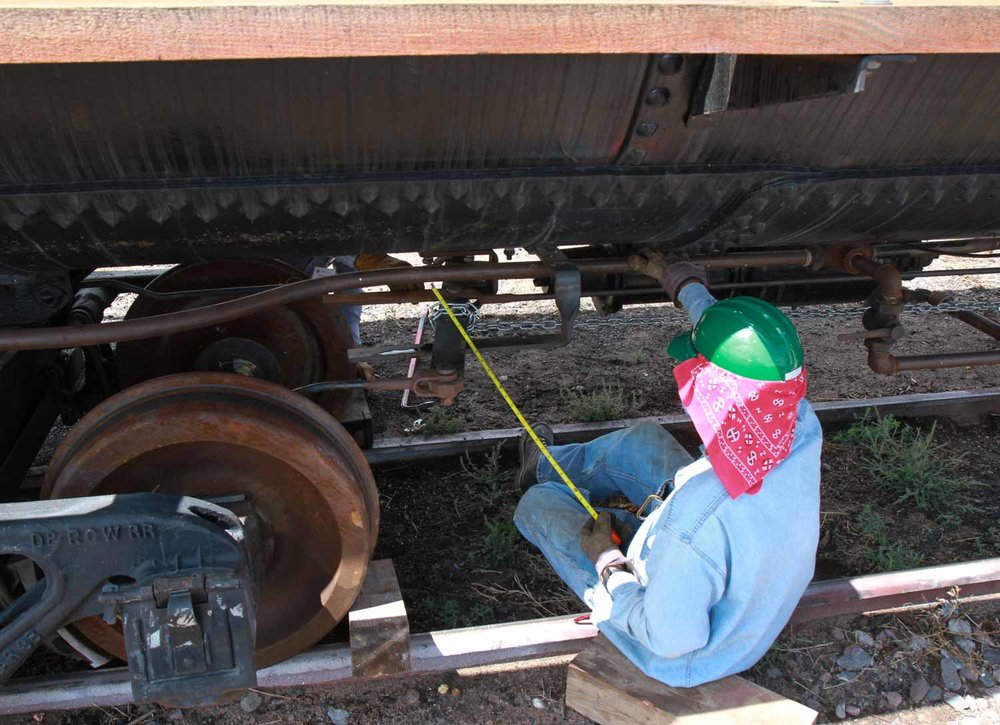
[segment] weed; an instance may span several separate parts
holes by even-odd
[[[627,392],[623,384],[617,381],[609,383],[603,380],[600,388],[589,392],[573,389],[560,391],[561,396],[568,406],[573,419],[586,422],[613,420],[631,416],[637,414],[639,403],[639,394],[635,392]]]
[[[480,583],[473,583],[472,587],[478,595],[490,601],[529,609],[538,617],[548,617],[575,613],[580,610],[581,602],[568,588],[560,582],[555,583],[549,582],[540,586],[536,582],[529,585],[522,581],[519,574],[514,572],[512,585],[492,582]],[[528,553],[523,559],[523,563],[530,563],[535,567],[520,567],[543,572],[548,567],[547,562],[536,554]]]
[[[954,529],[958,527],[962,524],[962,517],[960,514],[952,512],[938,514],[935,521],[941,526],[947,529]]]
[[[464,421],[458,414],[443,406],[439,406],[432,409],[425,414],[422,419],[423,425],[420,431],[422,435],[436,435],[451,434],[459,432],[464,428]]]
[[[442,597],[438,595],[426,595],[421,602],[423,608],[435,611],[448,628],[453,628],[461,625],[462,612],[462,608],[458,601],[450,598]]]
[[[499,566],[509,563],[517,551],[521,543],[521,536],[510,516],[500,516],[499,517],[485,520],[485,532],[478,552],[483,563],[489,566]]]
[[[874,510],[870,504],[866,504],[859,516],[858,521],[865,544],[864,554],[869,563],[878,571],[885,572],[913,568],[919,566],[922,562],[922,556],[917,552],[905,546],[899,542],[890,542],[887,524],[883,516]]]
[[[988,529],[984,535],[976,537],[972,540],[978,557],[987,558],[1000,555],[1000,526],[993,526]]]
[[[475,626],[493,623],[495,619],[495,614],[491,606],[481,602],[476,602],[467,608],[463,621],[464,626]]]
[[[473,485],[468,487],[471,493],[479,498],[488,505],[493,505],[513,491],[513,474],[501,465],[501,444],[497,444],[487,456],[482,464],[475,464],[467,453],[461,460],[462,470],[472,481]]]
[[[496,618],[492,607],[482,602],[476,602],[469,606],[465,606],[457,600],[439,595],[427,595],[420,602],[423,608],[434,611],[447,628],[474,626],[491,623]]]
[[[891,416],[865,418],[831,437],[833,443],[855,448],[860,470],[874,478],[877,486],[896,496],[895,504],[910,500],[921,510],[941,513],[962,514],[976,511],[977,507],[967,501],[963,495],[971,488],[982,484],[956,472],[962,456],[951,453],[944,444],[935,442],[935,429],[933,425],[926,433]]]

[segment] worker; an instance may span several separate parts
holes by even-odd
[[[757,298],[733,298],[717,302],[709,292],[704,270],[684,261],[670,265],[660,258],[633,258],[632,268],[657,278],[675,305],[684,307],[695,328],[671,341],[666,352],[679,362],[673,370],[681,400],[703,444],[703,455],[695,460],[668,432],[652,422],[632,426],[586,443],[550,447],[551,455],[593,503],[622,494],[638,507],[636,515],[622,509],[600,509],[594,521],[526,436],[522,436],[519,481],[525,491],[514,515],[517,528],[544,554],[557,573],[591,609],[591,619],[616,647],[647,675],[672,686],[691,687],[748,669],[762,657],[789,619],[813,575],[819,530],[821,428],[805,396],[806,381],[801,344],[792,323],[777,308]],[[552,428],[542,423],[532,426],[547,443],[552,443]]]
[[[410,268],[410,264],[384,253],[368,253],[359,255],[346,255],[334,257],[318,257],[285,259],[289,264],[303,271],[306,276],[311,278],[333,274],[348,274],[386,269]],[[339,305],[338,310],[348,327],[353,345],[359,348],[362,344],[360,326],[363,306],[358,304]],[[362,361],[355,364],[357,377],[368,382],[375,380],[375,371],[370,362]],[[390,291],[402,293],[424,290],[423,284],[417,283],[388,284]],[[355,289],[343,291],[347,293],[362,291]]]
[[[293,258],[286,261],[298,268],[309,278],[329,274],[347,274],[388,269],[398,269],[412,267],[409,263],[395,258],[385,253],[368,253],[359,255],[346,255],[329,257]],[[360,325],[362,310],[362,305],[340,305],[341,313],[351,333],[352,342],[356,347],[361,345]],[[423,285],[418,283],[397,283],[388,285],[390,291],[402,293],[424,290]],[[365,370],[363,377],[370,380],[374,377],[368,375],[372,367],[364,362]],[[356,292],[361,290],[345,290],[345,292]]]

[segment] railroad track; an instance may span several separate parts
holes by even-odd
[[[576,623],[571,615],[417,634],[410,637],[409,672],[416,673],[495,666],[510,662],[552,664],[569,660],[598,633],[593,625]],[[911,570],[817,582],[809,586],[791,619],[797,623],[842,615],[930,605],[957,587],[962,596],[984,596],[1000,594],[1000,557]],[[0,689],[0,715],[95,706],[118,706],[132,701],[128,669],[118,668],[52,676],[13,679]],[[872,412],[904,418],[945,418],[968,423],[1000,413],[1000,387],[983,390],[910,395],[861,400],[817,402],[813,405],[823,425],[844,423]],[[444,436],[380,439],[365,453],[371,463],[423,460],[514,445],[520,432],[515,428]],[[324,685],[355,677],[350,644],[325,644],[258,672],[258,686],[272,688]],[[633,419],[608,422],[554,426],[557,443],[584,441],[631,424]],[[651,419],[672,432],[685,432],[691,422],[680,413]]]

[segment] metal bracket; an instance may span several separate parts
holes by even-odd
[[[481,350],[493,349],[516,350],[559,347],[566,345],[571,341],[574,324],[580,310],[581,288],[581,278],[579,270],[562,251],[554,247],[538,247],[534,251],[546,264],[553,268],[552,284],[551,288],[560,317],[560,328],[559,333],[497,339],[473,340]]]
[[[0,553],[26,557],[42,570],[44,578],[0,614],[0,682],[10,677],[47,635],[76,620],[99,614],[110,624],[121,618],[126,642],[134,699],[185,708],[227,700],[257,682],[253,659],[256,623],[251,575],[241,524],[232,512],[200,499],[152,494],[135,494],[11,504],[0,510]]]

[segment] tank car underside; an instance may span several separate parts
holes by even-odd
[[[1000,93],[991,82],[1000,66],[1000,55],[821,57],[591,55],[384,58],[14,66],[0,68],[7,101],[0,113],[0,263],[19,269],[70,269],[225,258],[419,251],[427,256],[475,249],[621,243],[706,254],[742,249],[991,235],[1000,227],[995,211],[1000,185],[1000,129],[991,122]]]

